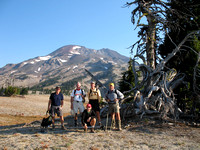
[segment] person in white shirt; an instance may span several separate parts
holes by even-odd
[[[78,114],[78,109],[81,114],[83,113],[81,112],[83,112],[85,108],[84,107],[83,102],[86,96],[86,95],[83,89],[81,89],[81,83],[79,82],[77,82],[76,89],[72,91],[71,96],[71,110],[75,111],[74,112],[74,123],[75,127],[77,126]]]

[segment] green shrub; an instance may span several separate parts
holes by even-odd
[[[5,90],[4,94],[5,92],[5,96],[11,96],[15,95],[20,94],[20,89],[16,87],[8,86]]]
[[[22,88],[20,91],[20,95],[27,95],[28,93],[28,88]]]

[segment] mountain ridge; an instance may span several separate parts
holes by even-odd
[[[51,53],[45,56],[38,56],[24,61],[17,64],[8,64],[1,68],[0,69],[0,84],[3,88],[9,85],[18,86],[30,87],[39,85],[43,82],[47,81],[51,82],[50,80],[57,79],[57,83],[52,83],[49,85],[41,86],[44,88],[50,88],[60,84],[60,85],[66,82],[71,81],[74,79],[79,79],[81,76],[81,82],[87,84],[91,79],[84,70],[85,68],[100,77],[99,79],[104,83],[118,79],[120,78],[121,72],[126,70],[128,64],[129,58],[120,54],[116,51],[105,48],[98,50],[86,48],[87,47],[76,45],[67,45],[57,49]],[[114,74],[115,78],[105,77],[110,74]]]

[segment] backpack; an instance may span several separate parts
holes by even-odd
[[[50,114],[47,118],[43,118],[41,125],[41,126],[46,128],[50,125],[52,124],[52,116]]]
[[[90,91],[89,96],[92,92],[92,89],[90,89]],[[96,92],[98,95],[98,91],[97,93],[98,89],[96,87]]]
[[[76,92],[76,88],[74,91],[74,96]],[[82,96],[83,94],[83,90],[81,88]]]
[[[82,102],[85,103],[85,95],[84,98],[81,99],[83,99]],[[83,92],[82,88],[81,91],[83,96],[84,95]],[[76,92],[76,88],[74,91],[74,96]]]
[[[90,89],[89,96],[88,98],[90,98],[92,92],[96,93],[97,94],[97,98],[100,102],[99,97],[99,95],[98,90],[100,90],[96,88],[96,91],[92,91],[92,89]]]
[[[118,94],[116,89],[114,89],[114,93],[116,93],[118,97]],[[107,94],[110,94],[110,90],[108,90]]]
[[[119,96],[116,89],[114,89],[114,93],[117,94],[117,98]],[[109,91],[111,90],[108,90],[107,94],[111,94],[110,93]]]

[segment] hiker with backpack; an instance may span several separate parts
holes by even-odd
[[[72,91],[71,96],[71,110],[75,111],[74,112],[74,124],[76,128],[78,124],[77,122],[78,118],[78,109],[79,111],[82,115],[82,111],[83,112],[85,108],[84,107],[83,102],[85,102],[85,99],[86,95],[83,89],[81,89],[81,83],[79,82],[77,82],[76,87],[76,89]]]
[[[120,132],[121,128],[121,122],[120,113],[119,100],[124,98],[124,96],[120,91],[115,89],[114,84],[115,83],[110,83],[109,85],[109,89],[105,96],[105,99],[108,103],[109,108],[108,113],[111,113],[111,126],[114,130],[115,128],[115,114],[116,116],[117,130],[119,130]]]
[[[64,119],[62,110],[64,103],[64,98],[62,93],[59,92],[61,92],[61,88],[60,87],[56,87],[56,90],[53,94],[52,92],[49,99],[47,111],[50,112],[51,112],[52,118],[52,127],[54,130],[55,126],[55,115],[57,114],[58,117],[60,117],[61,127],[61,129],[65,129],[64,124]]]
[[[92,105],[91,104],[87,104],[86,109],[83,111],[82,116],[82,120],[81,118],[83,129],[84,127],[84,131],[87,132],[88,126],[91,126],[91,132],[94,133],[94,129],[96,122],[95,113],[92,109]]]
[[[95,87],[95,83],[93,80],[91,83],[91,87],[89,92],[88,94],[89,104],[91,104],[92,108],[96,114],[99,124],[99,126],[102,126],[101,121],[100,114],[100,110],[99,103],[101,99],[101,95],[100,90]]]

